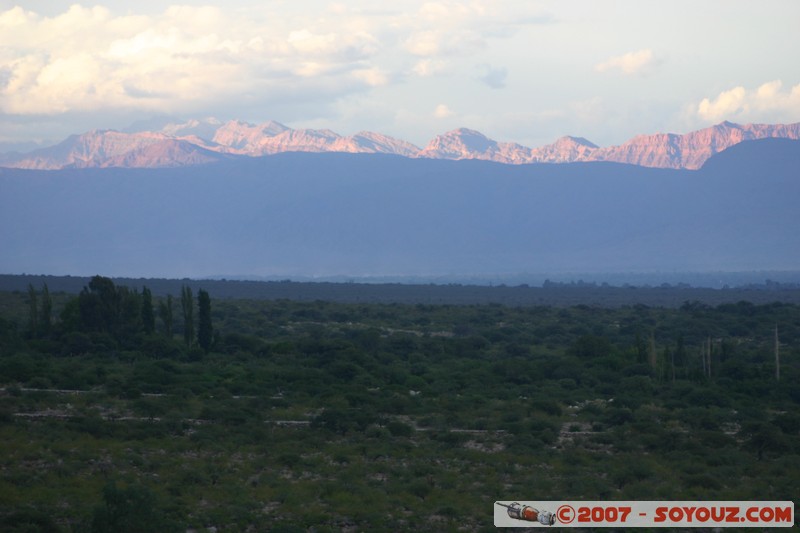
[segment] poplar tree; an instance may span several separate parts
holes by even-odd
[[[211,346],[213,335],[213,330],[211,316],[211,306],[209,293],[201,288],[198,292],[198,331],[197,335],[198,343],[203,350],[207,353]]]
[[[173,299],[172,295],[168,295],[165,302],[162,300],[159,304],[159,315],[164,325],[164,332],[167,338],[171,339],[173,335]]]
[[[41,297],[40,324],[43,334],[47,335],[51,332],[52,324],[52,301],[47,284],[45,283],[42,288]]]
[[[142,292],[142,299],[141,316],[144,332],[147,334],[152,334],[155,330],[155,318],[152,300],[152,293],[147,287],[143,287]]]
[[[183,286],[181,292],[181,304],[184,322],[184,340],[190,348],[194,341],[194,331],[193,306],[194,306],[192,290],[189,286]]]
[[[32,284],[29,284],[28,288],[29,310],[29,322],[28,327],[31,337],[36,337],[38,330],[38,322],[39,316],[36,291]]]

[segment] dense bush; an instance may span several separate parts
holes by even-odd
[[[506,494],[557,499],[792,499],[799,477],[800,430],[797,344],[800,339],[800,307],[789,305],[687,305],[679,309],[646,308],[456,306],[272,301],[211,300],[214,339],[206,347],[185,340],[180,316],[167,328],[168,312],[152,315],[142,310],[168,308],[164,297],[148,303],[144,293],[99,281],[79,297],[55,294],[52,327],[29,332],[24,294],[0,294],[1,309],[17,310],[0,317],[0,434],[7,452],[0,481],[0,527],[4,530],[130,530],[133,516],[150,529],[331,530],[483,529],[491,526],[490,502]],[[774,325],[780,332],[781,380],[775,383]],[[447,510],[467,509],[457,517]]]

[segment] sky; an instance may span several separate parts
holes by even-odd
[[[410,1],[246,0],[165,2],[104,0],[81,4],[52,0],[0,1],[0,152],[57,142],[72,134],[99,128],[121,129],[153,117],[238,119],[256,123],[274,119],[294,128],[329,128],[345,136],[364,130],[376,131],[423,146],[434,136],[459,127],[473,128],[498,141],[511,141],[533,147],[547,144],[564,135],[582,136],[601,146],[619,144],[638,134],[662,132],[684,133],[728,120],[735,122],[800,123],[800,4],[797,0],[526,0]]]

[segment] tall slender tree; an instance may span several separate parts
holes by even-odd
[[[198,330],[197,335],[198,343],[203,350],[207,353],[211,346],[213,335],[213,329],[211,315],[211,306],[210,297],[207,291],[200,289],[198,292]]]
[[[37,293],[32,284],[28,284],[29,321],[28,327],[31,337],[36,337],[38,333],[38,323],[39,317]]]
[[[144,332],[147,334],[152,334],[155,330],[155,318],[152,299],[152,292],[145,286],[142,290],[142,299],[141,316]]]
[[[776,381],[780,381],[780,345],[778,331],[778,326],[776,323],[774,333],[774,349],[776,370],[775,375]]]
[[[40,323],[41,332],[45,335],[49,335],[52,327],[52,306],[53,308],[52,299],[47,285],[45,282],[42,287],[41,296]]]
[[[647,355],[648,353],[647,345],[638,330],[635,335],[635,346],[637,357],[637,363],[646,363],[648,359]]]
[[[181,304],[184,322],[184,339],[188,347],[194,343],[194,304],[192,291],[189,286],[183,286],[181,292]]]
[[[173,324],[174,320],[173,315],[173,299],[172,295],[168,295],[166,300],[162,300],[159,304],[159,315],[164,325],[164,333],[167,338],[171,339],[173,335]]]
[[[679,335],[677,341],[675,350],[673,355],[674,355],[675,366],[679,368],[684,369],[683,372],[686,373],[684,368],[687,362],[687,356],[684,339],[683,335]]]
[[[657,354],[654,336],[654,332],[651,332],[649,341],[648,354],[648,361],[650,365],[653,375],[657,375]]]

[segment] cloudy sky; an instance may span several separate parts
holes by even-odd
[[[56,0],[0,1],[0,148],[24,147],[24,143],[58,141],[70,134],[97,128],[122,129],[139,120],[155,117],[241,119],[256,122],[273,119],[294,127],[330,128],[344,135],[371,129],[422,145],[438,134],[462,126],[479,130],[497,140],[540,146],[566,134],[583,136],[602,146],[624,142],[635,134],[670,131],[681,133],[727,120],[738,122],[800,122],[800,3],[796,0],[519,0],[413,1],[247,0],[162,2],[106,0],[78,5]]]

